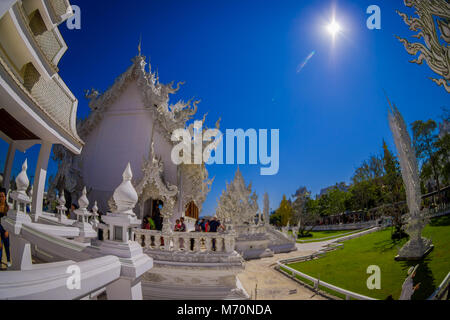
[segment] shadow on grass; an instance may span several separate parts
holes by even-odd
[[[444,216],[432,219],[431,220],[429,224],[431,226],[449,226],[450,224],[450,215],[446,215],[448,216]]]
[[[403,244],[408,240],[404,239],[398,240],[393,240],[390,238],[388,238],[388,239],[380,241],[374,243],[374,249],[381,252],[384,252],[393,250],[395,248],[400,249]]]
[[[425,300],[436,290],[437,286],[435,282],[435,279],[431,270],[428,266],[430,259],[426,257],[424,260],[418,261],[404,261],[400,262],[402,268],[405,272],[405,280],[407,276],[407,272],[410,267],[414,267],[415,265],[420,264],[416,272],[416,276],[414,278],[414,285],[420,283],[420,288],[412,295],[412,300]]]

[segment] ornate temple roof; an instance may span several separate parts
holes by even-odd
[[[79,133],[81,137],[86,137],[102,118],[104,113],[123,92],[129,83],[133,81],[137,81],[138,86],[141,90],[144,106],[154,111],[154,114],[159,121],[162,127],[169,138],[173,130],[185,127],[188,120],[192,119],[193,115],[196,114],[198,101],[189,100],[188,102],[180,101],[173,105],[169,105],[169,95],[177,92],[183,82],[178,82],[175,88],[173,86],[174,82],[167,84],[161,84],[157,73],[152,73],[150,64],[148,73],[146,70],[145,56],[139,55],[132,59],[132,65],[123,73],[117,77],[113,85],[103,93],[101,95],[96,89],[86,90],[86,96],[89,100],[89,105],[91,112],[87,118],[78,122],[77,127]]]

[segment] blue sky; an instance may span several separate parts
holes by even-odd
[[[299,186],[306,186],[314,193],[339,181],[349,182],[355,167],[372,154],[380,152],[383,138],[394,148],[387,120],[387,106],[383,91],[396,103],[408,124],[419,119],[439,118],[442,106],[448,106],[448,94],[428,79],[433,73],[426,64],[420,66],[407,62],[412,59],[394,35],[411,38],[412,33],[397,14],[396,9],[412,14],[403,4],[403,0],[317,1],[181,1],[165,0],[139,1],[135,0],[87,1],[72,0],[81,10],[81,30],[69,30],[64,23],[59,27],[70,48],[60,62],[60,75],[79,100],[78,116],[85,117],[89,112],[83,91],[92,87],[104,92],[131,63],[130,59],[136,55],[139,38],[142,33],[142,52],[149,58],[153,70],[158,69],[161,82],[187,81],[172,101],[194,97],[200,98],[198,118],[208,111],[207,123],[211,128],[220,116],[222,128],[280,129],[280,167],[277,176],[260,176],[260,165],[240,165],[244,177],[259,195],[261,204],[263,192],[268,191],[273,210],[277,207],[283,194],[292,195]],[[219,196],[227,181],[232,180],[237,165],[209,165],[208,170],[215,180],[203,208],[204,215],[213,213]],[[381,7],[381,30],[368,30],[366,8],[373,3]],[[25,154],[17,153],[13,171],[16,175],[24,158],[29,157],[29,167],[34,169],[39,147],[35,146]],[[331,20],[333,12],[343,29],[334,42],[324,28]],[[298,74],[297,67],[314,50],[315,54]],[[0,142],[2,167],[8,144]],[[49,165],[49,174],[56,173],[56,166],[52,161]]]

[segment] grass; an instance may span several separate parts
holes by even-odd
[[[414,283],[421,282],[421,288],[411,297],[415,300],[425,299],[433,293],[450,270],[450,251],[448,247],[450,243],[450,215],[434,219],[423,231],[423,236],[431,238],[435,247],[433,251],[423,260],[418,262],[396,261],[394,260],[399,248],[408,240],[404,239],[396,242],[391,240],[391,228],[369,234],[355,239],[345,241],[343,249],[330,252],[320,259],[290,264],[290,267],[324,281],[348,290],[378,299],[385,299],[391,294],[395,300],[399,298],[403,282],[406,277],[408,268],[418,263],[420,263]],[[366,273],[367,267],[371,265],[376,265],[380,267],[381,273],[381,289],[368,290],[366,282],[370,275]]]

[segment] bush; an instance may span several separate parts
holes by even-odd
[[[309,233],[302,233],[304,234],[300,233],[298,234],[298,238],[302,238],[313,237],[313,234],[308,232]]]

